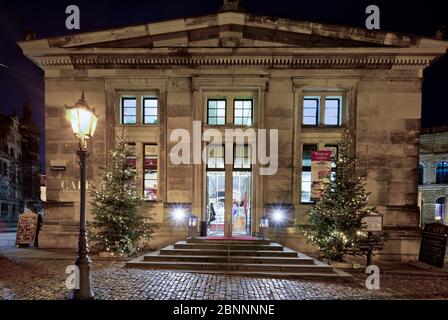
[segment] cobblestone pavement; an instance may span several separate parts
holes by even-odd
[[[214,275],[148,270],[126,269],[123,262],[103,261],[95,261],[93,267],[94,289],[97,299],[152,299],[161,300],[174,299],[183,300],[210,299],[273,300],[284,299],[291,300],[314,299],[448,299],[448,276],[381,274],[381,290],[367,290],[364,284],[367,275],[360,272],[354,273],[353,281],[329,280],[324,281],[310,280],[275,279],[218,275]],[[65,286],[65,268],[72,261],[64,260],[9,258],[0,257],[0,299],[66,299],[69,293]]]

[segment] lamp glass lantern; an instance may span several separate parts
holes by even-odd
[[[260,219],[260,225],[259,223],[260,228],[268,228],[269,226],[269,220],[267,216],[262,216]]]
[[[80,141],[80,147],[85,150],[86,147],[85,142],[92,138],[95,132],[98,118],[96,114],[94,109],[90,108],[86,101],[83,92],[81,98],[76,102],[74,106],[66,106],[67,112],[67,116],[71,124],[73,133]]]
[[[259,238],[264,239],[265,239],[266,235],[266,232],[269,227],[269,218],[266,216],[262,216],[259,221]]]
[[[189,234],[190,238],[194,238],[196,235],[198,222],[198,218],[194,215],[190,215],[188,218],[188,220]]]

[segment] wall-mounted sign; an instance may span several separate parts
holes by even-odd
[[[331,172],[331,159],[333,151],[331,150],[320,150],[311,152],[311,158],[312,162],[311,167],[311,176],[312,180],[311,193],[311,200],[319,200],[321,196],[323,189],[323,184],[324,180],[330,176]]]
[[[362,223],[366,226],[366,231],[371,232],[378,232],[382,231],[383,227],[383,216],[380,214],[372,214],[368,216],[367,216],[362,219]]]
[[[66,171],[66,166],[50,166],[51,171]]]
[[[24,213],[19,215],[19,219],[17,227],[16,242],[16,246],[23,245],[29,245],[35,243],[36,236],[38,223],[38,214],[30,212],[28,213]]]

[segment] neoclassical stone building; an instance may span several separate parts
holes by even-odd
[[[47,187],[46,215],[39,245],[49,247],[76,247],[79,205],[77,145],[65,116],[64,105],[74,104],[84,90],[88,103],[95,108],[100,117],[96,134],[89,146],[88,181],[94,182],[116,135],[124,132],[136,152],[133,161],[142,174],[138,184],[146,201],[141,213],[153,216],[159,228],[152,246],[157,247],[185,237],[185,232],[170,221],[173,210],[180,207],[209,222],[211,235],[257,235],[259,218],[281,207],[287,217],[286,223],[271,232],[271,237],[281,243],[302,251],[311,251],[293,225],[305,222],[305,212],[312,203],[310,198],[311,178],[310,169],[311,151],[330,148],[334,151],[345,127],[352,131],[355,149],[360,155],[358,170],[366,175],[371,205],[375,205],[384,216],[384,228],[389,238],[382,256],[393,258],[404,258],[417,254],[420,234],[417,186],[421,105],[421,81],[424,68],[446,52],[447,42],[417,36],[253,15],[228,8],[216,14],[18,43],[25,54],[45,71]],[[208,147],[209,155],[206,163],[174,164],[168,155],[177,141],[170,141],[171,134],[180,127],[193,135],[202,133],[207,129],[279,129],[278,169],[274,175],[259,175],[260,163],[250,164],[247,147],[234,159],[233,165],[224,163],[221,146]],[[209,216],[212,211],[217,219],[210,222]],[[201,142],[199,148],[207,148],[207,142]],[[192,122],[200,120],[199,130]],[[199,146],[192,143],[191,150]]]
[[[446,198],[448,194],[448,127],[435,127],[431,128],[422,129],[420,153],[419,174],[419,204],[421,211],[421,226],[427,223],[432,223],[437,221],[447,225],[446,206]]]

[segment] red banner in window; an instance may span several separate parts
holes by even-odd
[[[147,169],[156,169],[157,167],[157,159],[145,159],[144,162],[144,168]]]

